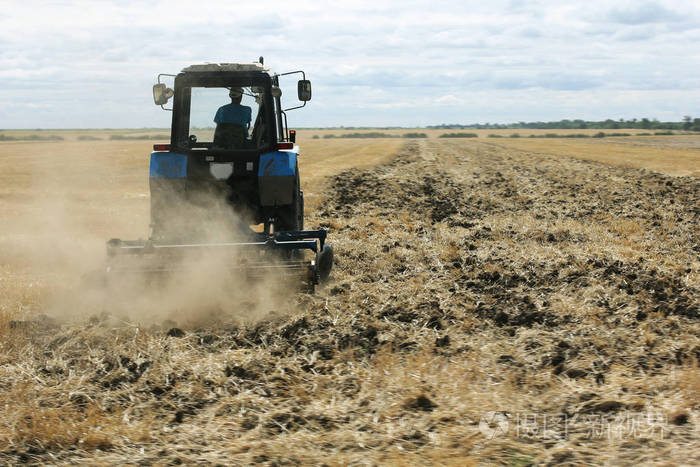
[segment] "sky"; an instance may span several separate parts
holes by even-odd
[[[388,1],[318,2],[301,0],[244,2],[230,1],[67,1],[0,0],[0,128],[118,128],[169,127],[171,115],[153,104],[151,87],[158,73],[176,73],[188,64],[210,62],[252,62],[262,55],[270,69],[279,72],[303,69],[313,84],[313,100],[304,108],[289,113],[290,124],[297,127],[351,126],[421,126],[448,123],[474,123],[574,119],[595,120],[644,117],[679,122],[685,115],[700,116],[700,0],[571,1],[519,0],[461,1]],[[286,103],[293,104],[297,97],[285,92]]]

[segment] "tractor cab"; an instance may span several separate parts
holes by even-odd
[[[311,86],[303,71],[278,74],[273,74],[261,63],[239,64],[212,64],[192,65],[185,68],[177,75],[158,74],[158,82],[153,89],[155,103],[165,109],[173,112],[170,147],[175,150],[191,152],[197,154],[205,151],[219,159],[241,159],[244,153],[260,153],[268,150],[291,149],[294,143],[287,127],[286,111],[303,107],[311,97]],[[299,73],[303,79],[298,82],[298,98],[304,104],[282,109],[279,77]],[[174,76],[174,89],[169,89],[161,80],[163,76]],[[172,97],[171,108],[166,107]]]

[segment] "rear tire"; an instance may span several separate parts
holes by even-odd
[[[298,170],[295,178],[294,191],[292,203],[288,206],[279,211],[279,218],[275,230],[278,231],[294,231],[303,230],[304,203],[303,198],[303,193],[300,189]]]
[[[298,168],[297,168],[294,186],[294,190],[292,203],[279,212],[278,222],[275,226],[275,232],[296,231],[303,230],[304,202],[303,199],[303,192],[301,192],[299,179]],[[283,253],[283,258],[291,260],[301,260],[304,256],[304,252],[300,250],[288,251]]]

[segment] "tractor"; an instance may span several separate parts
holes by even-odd
[[[300,278],[304,288],[313,292],[314,286],[327,280],[333,264],[333,249],[326,241],[327,232],[323,229],[304,231],[304,199],[300,184],[298,161],[300,154],[296,141],[296,131],[288,129],[287,112],[304,107],[311,98],[311,84],[302,70],[276,74],[267,69],[262,57],[255,63],[208,63],[188,66],[176,75],[159,74],[152,91],[155,104],[172,113],[170,144],[154,144],[150,159],[149,179],[151,220],[149,238],[145,240],[128,240],[112,239],[107,242],[108,271],[136,268],[153,273],[164,273],[173,268],[181,255],[202,251],[222,257],[231,256],[230,267],[244,270],[250,276],[262,275],[274,270]],[[300,74],[296,87],[299,103],[283,109],[280,77]],[[165,84],[165,79],[174,82],[172,89]]]

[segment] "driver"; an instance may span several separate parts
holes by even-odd
[[[246,139],[248,136],[248,130],[250,126],[252,112],[250,107],[241,105],[243,90],[239,87],[232,87],[229,92],[229,96],[231,99],[231,103],[220,107],[217,111],[214,120],[215,123],[226,123],[238,125],[245,128]]]

